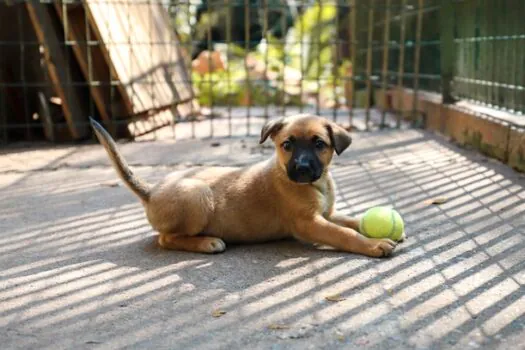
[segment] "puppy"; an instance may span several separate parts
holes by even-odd
[[[303,241],[330,246],[338,250],[374,257],[389,256],[396,246],[396,242],[386,239],[370,239],[360,234],[358,220],[334,212],[334,184],[328,169],[334,153],[341,154],[351,143],[351,136],[341,127],[323,118],[310,115],[299,115],[270,120],[261,130],[260,144],[271,137],[275,145],[276,151],[274,156],[267,160],[245,168],[209,167],[189,171],[184,174],[173,173],[154,186],[148,184],[132,173],[113,140],[100,124],[91,119],[92,126],[99,140],[106,150],[119,176],[131,191],[142,201],[149,223],[159,233],[158,243],[166,249],[206,253],[217,253],[225,251],[225,242],[263,242],[281,239],[292,236]]]

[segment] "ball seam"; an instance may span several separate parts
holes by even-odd
[[[388,237],[390,240],[395,232],[396,226],[396,224],[395,215],[393,210],[391,210],[392,227],[392,228],[388,236]]]

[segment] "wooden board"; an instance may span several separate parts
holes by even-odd
[[[85,10],[95,33],[103,42],[102,47],[111,70],[114,72],[131,103],[134,120],[152,119],[153,126],[144,125],[140,133],[147,132],[147,128],[156,128],[160,124],[164,125],[199,112],[199,107],[195,99],[188,72],[174,31],[171,27],[166,11],[159,2],[126,2],[119,0],[109,0],[102,2],[95,0],[86,0]],[[136,123],[132,128],[134,135],[140,127]]]
[[[29,15],[39,41],[45,47],[44,56],[49,75],[54,87],[55,92],[59,96],[70,134],[73,139],[81,139],[87,137],[90,133],[87,122],[87,116],[85,110],[81,107],[85,104],[79,94],[79,89],[74,87],[72,77],[74,76],[71,64],[67,58],[66,48],[60,45],[59,29],[53,19],[50,6],[37,2],[27,2],[26,5]]]
[[[41,60],[39,49],[39,45],[30,44],[38,41],[26,8],[24,4],[14,4],[10,6],[0,3],[0,43],[17,43],[21,45],[0,45],[0,81],[3,85],[0,89],[0,133],[4,142],[40,139],[44,137],[41,118],[39,118],[37,101],[38,93],[43,92],[48,99],[54,95],[52,90],[41,83],[46,82],[46,66]],[[66,122],[55,114],[53,122]]]
[[[131,103],[125,91],[121,89],[113,89],[110,82],[116,80],[116,77],[109,67],[101,45],[92,44],[98,40],[92,28],[86,21],[86,14],[83,6],[73,5],[62,6],[59,2],[55,2],[55,8],[63,24],[69,40],[73,43],[73,51],[87,83],[89,84],[90,93],[103,122],[113,135],[126,137],[130,135],[128,131],[123,134],[124,130],[121,123],[114,123],[117,119],[121,120],[133,114]]]
[[[93,81],[98,82],[89,86],[91,94],[103,121],[109,122],[112,112],[109,108],[116,104],[110,100],[111,93],[109,83],[112,78],[101,49],[98,45],[92,45],[88,46],[88,40],[92,40],[95,38],[91,28],[88,25],[86,28],[85,14],[82,6],[65,6],[66,10],[64,14],[64,7],[55,1],[55,7],[61,19],[63,24],[67,29],[65,30],[68,36],[68,40],[75,42],[73,48],[77,60],[88,83]],[[124,100],[117,103],[123,107],[117,109],[117,114],[132,114],[130,101],[124,96]],[[121,100],[120,94],[118,94]]]

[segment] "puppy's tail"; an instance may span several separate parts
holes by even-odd
[[[94,119],[90,118],[91,125],[99,141],[105,148],[111,161],[119,176],[129,189],[133,192],[143,201],[148,202],[151,186],[133,174],[124,158],[118,150],[115,142],[107,131],[97,122]]]

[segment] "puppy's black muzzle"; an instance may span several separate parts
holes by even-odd
[[[288,171],[288,177],[293,181],[299,183],[310,183],[314,182],[320,178],[322,174],[323,168],[322,164],[316,155],[314,150],[310,150],[298,150],[293,154],[288,166],[287,173]]]

